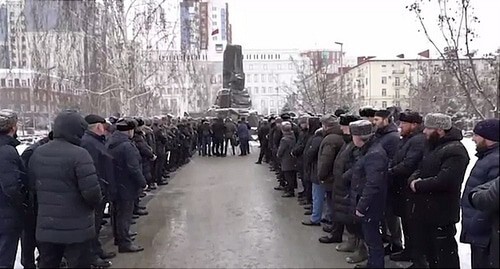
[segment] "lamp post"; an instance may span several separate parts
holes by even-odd
[[[341,42],[335,42],[335,44],[340,45],[340,53],[341,51],[340,60],[340,66],[341,84],[341,91],[343,94],[344,88],[344,78],[343,61],[343,43]]]

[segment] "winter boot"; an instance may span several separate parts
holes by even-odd
[[[351,256],[349,256],[346,258],[346,262],[352,264],[359,263],[364,261],[368,259],[368,253],[367,248],[365,244],[364,240],[359,240],[358,247],[357,251]]]
[[[349,233],[348,232],[347,237],[348,237],[346,242],[344,242],[336,246],[336,250],[340,252],[348,252],[350,253],[355,252],[358,247],[358,241],[355,236]]]

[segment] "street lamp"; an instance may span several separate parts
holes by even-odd
[[[335,44],[340,45],[340,53],[341,51],[340,60],[340,66],[341,84],[341,91],[343,94],[344,88],[344,79],[343,58],[343,43],[341,42],[335,42]]]

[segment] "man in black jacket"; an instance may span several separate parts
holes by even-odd
[[[418,232],[415,236],[415,250],[423,252],[431,268],[459,268],[458,246],[455,239],[456,229],[455,225],[459,220],[461,187],[469,160],[468,152],[461,142],[463,137],[460,129],[452,127],[451,117],[438,113],[431,113],[426,115],[424,122],[424,133],[427,139],[429,148],[425,153],[420,168],[409,178],[409,186],[412,192],[411,197],[411,210],[410,214],[412,222],[418,223]]]
[[[269,157],[266,153],[268,149],[269,138],[270,128],[269,122],[265,119],[264,119],[259,127],[258,132],[258,140],[260,144],[260,150],[258,160],[255,164],[261,164],[264,157],[266,157],[264,161],[269,161],[268,158]]]
[[[300,133],[297,142],[292,151],[293,156],[297,159],[297,166],[298,176],[301,180],[304,190],[306,189],[305,181],[303,175],[304,175],[303,158],[303,153],[308,139],[310,135],[308,128],[308,121],[309,117],[305,116],[299,118],[299,123]],[[303,200],[304,195],[304,191],[299,194],[298,193],[299,199]]]
[[[17,152],[16,147],[21,143],[16,139],[17,127],[17,114],[9,110],[0,110],[0,268],[13,268],[14,266],[18,244],[22,229],[23,223],[23,204],[26,199],[21,189],[25,188],[27,183],[24,175],[25,171],[23,163]]]
[[[122,118],[116,124],[117,131],[115,131],[110,139],[107,143],[107,147],[113,159],[114,175],[119,181],[117,184],[117,197],[115,205],[116,213],[116,218],[117,238],[115,238],[119,248],[119,253],[128,252],[138,252],[145,249],[133,244],[129,231],[134,209],[134,202],[147,184],[142,172],[142,168],[140,162],[141,157],[138,150],[131,140],[134,134],[134,130],[136,127],[136,122],[130,118]]]
[[[106,120],[100,116],[91,114],[85,117],[85,121],[89,124],[88,130],[86,130],[81,142],[81,146],[87,150],[92,158],[97,174],[104,199],[100,205],[95,211],[95,221],[96,235],[92,242],[93,260],[92,265],[98,267],[110,267],[112,263],[107,260],[116,256],[114,252],[105,253],[99,240],[99,236],[105,208],[107,202],[110,201],[110,197],[109,192],[116,193],[112,171],[112,157],[108,154],[105,146]]]
[[[167,154],[166,149],[168,141],[163,129],[162,123],[159,118],[153,119],[153,124],[152,128],[155,140],[155,147],[156,145],[155,153],[157,156],[153,166],[154,168],[153,175],[155,183],[159,185],[165,185],[167,182],[163,180],[164,167],[165,167],[167,159]],[[155,184],[152,184],[153,188],[156,188]]]
[[[425,136],[421,125],[423,120],[421,115],[417,112],[406,111],[399,116],[402,139],[392,161],[388,173],[389,185],[389,201],[392,205],[393,215],[401,217],[403,231],[405,238],[405,247],[404,251],[392,254],[390,258],[396,261],[410,261],[412,252],[411,247],[412,239],[410,225],[416,225],[415,228],[418,228],[418,224],[410,223],[407,208],[408,193],[407,180],[411,175],[419,166],[423,156],[425,145]]]
[[[84,149],[80,147],[82,137],[87,127],[85,120],[77,113],[73,111],[64,111],[55,118],[53,130],[54,140],[38,148],[33,154],[29,162],[30,179],[34,182],[38,205],[38,211],[36,235],[40,256],[39,268],[54,268],[59,267],[63,256],[67,261],[69,267],[88,268],[92,264],[91,245],[96,233],[95,224],[95,211],[100,205],[102,201],[102,195],[93,161],[89,153]]]

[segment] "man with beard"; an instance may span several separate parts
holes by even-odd
[[[120,180],[117,183],[117,195],[115,204],[116,234],[115,240],[118,245],[118,250],[120,253],[129,252],[138,252],[145,249],[132,243],[130,232],[129,234],[134,208],[134,202],[138,199],[139,193],[148,185],[142,173],[142,168],[140,162],[141,156],[138,150],[131,140],[134,135],[134,130],[136,127],[136,122],[131,118],[122,118],[116,122],[116,130],[111,137],[107,144],[108,151],[113,158],[113,165],[115,177]]]
[[[23,223],[23,204],[25,201],[25,196],[22,191],[27,185],[24,165],[16,149],[20,142],[16,139],[17,135],[17,126],[18,118],[15,112],[8,110],[0,110],[0,192],[0,268],[13,268],[15,262],[19,239],[21,235]]]
[[[102,194],[93,160],[88,151],[81,147],[81,140],[88,125],[82,117],[74,111],[64,111],[57,116],[54,121],[53,132],[54,139],[46,144],[41,146],[35,150],[29,162],[30,180],[34,181],[37,198],[38,210],[36,235],[40,257],[39,268],[58,268],[64,256],[70,268],[90,268],[92,261],[92,242],[95,238],[96,233],[95,222],[95,212],[102,204]]]
[[[471,191],[476,187],[491,181],[499,176],[499,134],[500,124],[498,119],[489,119],[478,122],[475,126],[473,140],[476,144],[477,154],[478,159],[473,168],[467,181],[465,189],[462,198],[462,228],[460,242],[470,244],[471,248],[471,265],[473,269],[478,268],[489,268],[491,260],[490,254],[488,246],[492,243],[490,236],[490,228],[493,220],[491,214],[475,209],[470,203],[468,198]]]
[[[105,253],[99,240],[99,236],[101,229],[101,225],[103,218],[105,206],[109,198],[108,191],[108,187],[113,179],[112,170],[112,158],[107,152],[105,145],[105,128],[106,120],[100,116],[91,114],[85,117],[85,120],[89,125],[88,129],[86,130],[81,142],[81,146],[87,150],[92,158],[100,184],[102,194],[104,199],[100,205],[95,211],[95,222],[96,234],[92,244],[93,258],[92,265],[96,267],[111,267],[111,262],[107,260],[116,256],[115,252]]]
[[[460,130],[452,126],[451,117],[440,113],[431,113],[426,115],[424,122],[424,130],[429,146],[424,155],[420,168],[408,180],[411,191],[410,202],[410,212],[411,222],[418,224],[418,229],[414,237],[414,251],[422,252],[417,255],[425,255],[430,268],[459,268],[458,246],[455,239],[456,229],[455,225],[459,220],[461,187],[469,160],[468,152],[461,142],[463,137]]]
[[[400,139],[397,126],[393,123],[393,118],[389,110],[376,110],[373,120],[373,123],[376,129],[375,136],[376,141],[384,148],[390,161],[392,160],[397,150]],[[402,238],[401,223],[398,216],[394,215],[391,202],[389,201],[385,210],[385,219],[384,223],[390,233],[389,244],[385,249],[385,254],[388,255],[402,251]],[[383,224],[383,231],[385,236],[386,230]]]
[[[366,268],[384,268],[384,250],[382,238],[379,227],[379,222],[383,220],[387,190],[387,169],[389,161],[386,151],[382,147],[373,134],[372,124],[366,120],[355,121],[349,124],[354,144],[359,150],[360,156],[352,168],[351,191],[351,205],[355,208],[351,211],[355,213],[355,218],[361,222],[361,227],[362,233],[357,234],[365,240],[368,249],[368,260]],[[358,265],[354,268],[365,268],[361,265]]]
[[[389,189],[389,203],[392,203],[393,215],[401,217],[403,231],[405,238],[405,248],[402,252],[395,253],[390,256],[391,260],[398,261],[410,261],[412,258],[412,248],[411,244],[413,240],[412,234],[413,228],[418,228],[418,224],[409,222],[407,203],[408,195],[407,180],[418,167],[422,159],[425,146],[425,135],[423,134],[422,117],[416,112],[406,111],[399,116],[402,139],[397,150],[389,169],[388,176],[390,186]],[[421,259],[424,257],[413,257],[413,259]],[[411,228],[410,225],[416,226]]]

